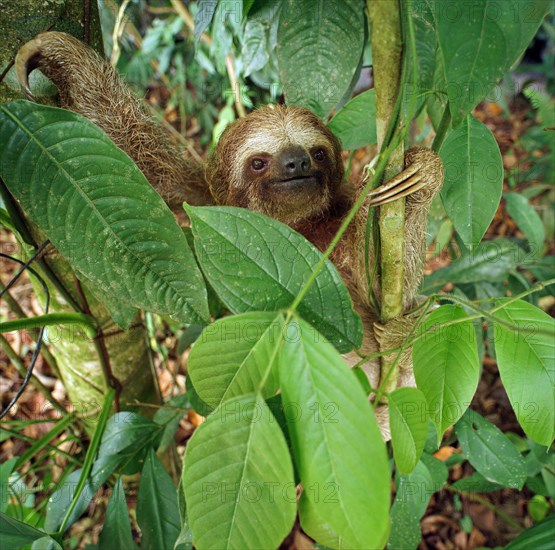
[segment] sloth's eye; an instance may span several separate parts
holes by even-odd
[[[251,166],[254,170],[259,171],[263,169],[266,165],[265,161],[259,158],[256,158],[251,161]]]
[[[325,154],[323,150],[322,149],[318,149],[318,150],[314,152],[313,156],[315,160],[319,161],[323,161],[325,158]]]

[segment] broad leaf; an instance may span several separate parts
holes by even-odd
[[[209,549],[236,548],[253,549],[278,547],[293,526],[296,506],[296,493],[292,464],[284,437],[271,412],[261,397],[252,395],[225,402],[194,433],[186,448],[183,473],[183,484],[195,547]]]
[[[79,496],[77,503],[66,525],[66,531],[84,513],[95,494],[99,488],[108,478],[114,471],[119,464],[120,458],[116,456],[106,456],[97,458],[94,464],[89,478],[83,490]],[[49,499],[46,508],[46,517],[44,527],[50,532],[54,532],[59,529],[64,519],[73,499],[82,471],[79,469],[70,473],[59,486]]]
[[[500,376],[517,418],[525,433],[533,440],[543,445],[549,446],[555,437],[555,321],[540,309],[522,300],[517,300],[496,311],[495,316],[506,323],[512,324],[514,328],[495,322],[495,348]],[[501,299],[496,303],[503,306],[508,299]]]
[[[123,474],[133,474],[140,471],[143,467],[144,458],[150,447],[156,447],[163,434],[163,427],[151,420],[129,411],[123,411],[112,416],[107,422],[98,453],[98,459],[117,459]]]
[[[304,531],[308,533],[320,545],[339,550],[350,550],[351,547],[330,527],[329,523],[326,523],[317,513],[317,506],[311,499],[307,497],[307,493],[304,490],[299,500],[299,515],[302,520],[302,526]],[[323,498],[329,498],[333,490]]]
[[[527,253],[515,243],[507,239],[497,239],[492,241],[485,241],[472,251],[466,252],[461,258],[454,261],[448,266],[437,270],[425,278],[422,288],[422,292],[427,293],[440,289],[448,283],[460,284],[482,282],[500,282],[508,276],[509,272],[525,262]]]
[[[539,215],[526,197],[517,193],[504,193],[507,211],[511,217],[525,234],[531,248],[533,256],[540,256],[545,244],[545,231],[543,223]]]
[[[477,388],[479,377],[479,367],[474,326],[470,320],[463,320],[467,315],[461,306],[443,305],[431,313],[421,326],[419,339],[415,341],[413,348],[414,373],[417,385],[426,398],[429,414],[436,428],[439,443],[445,430],[460,418],[468,406]],[[447,325],[448,322],[462,320],[456,324]]]
[[[416,388],[405,387],[398,389],[391,393],[388,400],[389,404],[389,414],[392,444],[396,463],[400,474],[405,474],[412,471],[421,457],[424,447],[428,430],[427,402],[421,391]]]
[[[434,3],[434,16],[440,49],[444,60],[448,94],[455,127],[459,125],[474,106],[484,99],[498,81],[512,66],[530,43],[550,6],[550,0],[504,0],[501,4],[496,0],[482,0],[466,6],[458,0],[444,0]]]
[[[44,532],[37,529],[5,514],[0,511],[0,540],[2,544],[2,550],[17,550],[26,545],[43,538],[49,542],[46,543],[55,548],[62,548],[55,541]]]
[[[133,540],[125,495],[121,478],[118,479],[112,491],[106,512],[106,519],[101,533],[99,539],[99,546],[102,548],[117,548],[123,550],[133,550],[136,546]]]
[[[413,472],[409,474],[398,476],[396,496],[391,511],[391,532],[388,542],[387,548],[394,549],[416,549],[422,538],[420,520],[424,514],[434,490],[431,475],[423,462],[418,462]]]
[[[463,451],[474,468],[488,480],[506,487],[521,489],[527,476],[524,461],[521,455],[514,445],[500,430],[477,413],[469,409],[457,423],[455,427],[456,434]]]
[[[459,127],[448,135],[440,150],[440,154],[445,166],[445,179],[441,194],[445,209],[466,246],[471,250],[478,245],[493,218],[501,198],[503,177],[503,165],[498,145],[490,130],[486,126],[469,115]]]
[[[359,62],[364,45],[364,3],[360,0],[306,0],[301,3],[296,0],[286,0],[281,10],[277,52],[280,74],[287,104],[306,107],[322,118],[326,118],[343,97],[350,84]]]
[[[137,521],[142,533],[141,547],[159,550],[173,550],[174,544],[180,533],[180,519],[177,501],[177,492],[172,480],[152,448],[146,458],[142,473],[137,501]]]
[[[270,397],[275,394],[279,386],[277,367],[274,366],[283,332],[283,319],[281,314],[260,312],[228,317],[219,320],[207,327],[193,347],[188,360],[188,371],[195,388],[200,398],[210,405],[216,407],[226,400],[239,396],[260,391],[265,398]]]
[[[504,488],[504,486],[486,479],[482,474],[476,472],[468,477],[463,478],[453,483],[453,486],[459,490],[464,492],[475,493],[485,493],[499,490]]]
[[[130,159],[112,143],[102,131],[84,118],[72,112],[22,101],[0,105],[0,175],[25,212],[44,232],[75,270],[103,292],[138,308],[169,315],[180,321],[206,323],[208,310],[205,285],[193,255],[171,212]]]
[[[335,349],[320,336],[305,322],[299,319],[289,323],[280,357],[280,378],[283,400],[296,466],[314,515],[342,539],[348,548],[375,548],[383,546],[387,535],[389,499],[389,475],[384,443],[367,398],[355,376],[348,368]],[[310,522],[306,525],[301,514],[301,523],[311,536]]]
[[[129,411],[124,411],[114,414],[108,421],[103,434],[99,451],[99,456],[110,455],[116,454],[124,450],[135,446],[140,443],[153,439],[161,433],[161,426],[151,420]]]
[[[199,262],[209,282],[229,309],[234,313],[258,311],[273,311],[289,307],[313,271],[321,256],[320,252],[301,235],[282,223],[255,212],[240,208],[228,207],[186,207],[192,224],[196,250]],[[298,307],[298,313],[334,344],[339,351],[346,352],[360,346],[362,338],[362,324],[359,316],[354,312],[352,302],[346,287],[332,263],[328,260]]]
[[[360,94],[351,100],[340,110],[333,117],[328,124],[328,128],[340,139],[343,149],[352,150],[377,142],[376,131],[376,102],[374,88]]]

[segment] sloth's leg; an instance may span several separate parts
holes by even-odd
[[[59,32],[46,32],[25,44],[18,53],[16,60],[16,69],[18,78],[27,97],[33,99],[28,80],[31,71],[38,67],[58,88],[61,106],[81,114],[101,128],[115,143],[131,157],[172,209],[179,211],[183,201],[201,205],[212,203],[207,187],[204,183],[203,166],[191,158],[187,158],[168,138],[167,134],[147,113],[141,101],[137,99],[112,67],[90,48],[70,35]]]

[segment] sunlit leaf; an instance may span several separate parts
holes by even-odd
[[[419,339],[414,343],[413,350],[414,372],[417,386],[425,396],[430,417],[436,428],[439,442],[445,430],[459,419],[467,408],[477,388],[479,377],[479,367],[474,326],[470,320],[464,320],[467,315],[461,306],[443,305],[431,313],[421,326]],[[457,324],[447,324],[455,320]]]
[[[322,524],[315,530],[314,535],[324,526],[342,539],[347,548],[376,548],[384,545],[388,530],[389,478],[384,443],[367,398],[360,384],[336,350],[305,322],[299,319],[289,323],[280,357],[280,378],[283,402],[296,465],[306,496],[310,501],[311,517],[305,525],[302,513],[301,524],[310,536],[315,517],[321,518]]]
[[[262,398],[252,395],[231,400],[224,403],[197,429],[187,445],[183,473],[183,482],[194,543],[197,548],[215,549],[230,548],[252,549],[277,548],[293,526],[296,506],[296,491],[291,460],[284,437],[270,410]]]
[[[514,327],[495,322],[495,348],[500,376],[517,418],[525,433],[532,439],[543,445],[550,446],[555,436],[555,321],[540,309],[522,300],[517,300],[496,311],[496,317]],[[508,300],[500,299],[496,303],[503,306]]]

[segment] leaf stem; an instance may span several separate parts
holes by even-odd
[[[32,317],[27,317],[0,323],[0,333],[37,328],[45,326],[76,324],[83,327],[88,337],[95,337],[97,329],[95,320],[91,316],[79,313],[51,313]]]
[[[449,104],[447,104],[443,113],[443,115],[432,145],[432,151],[439,152],[451,123],[451,118],[452,120]]]

